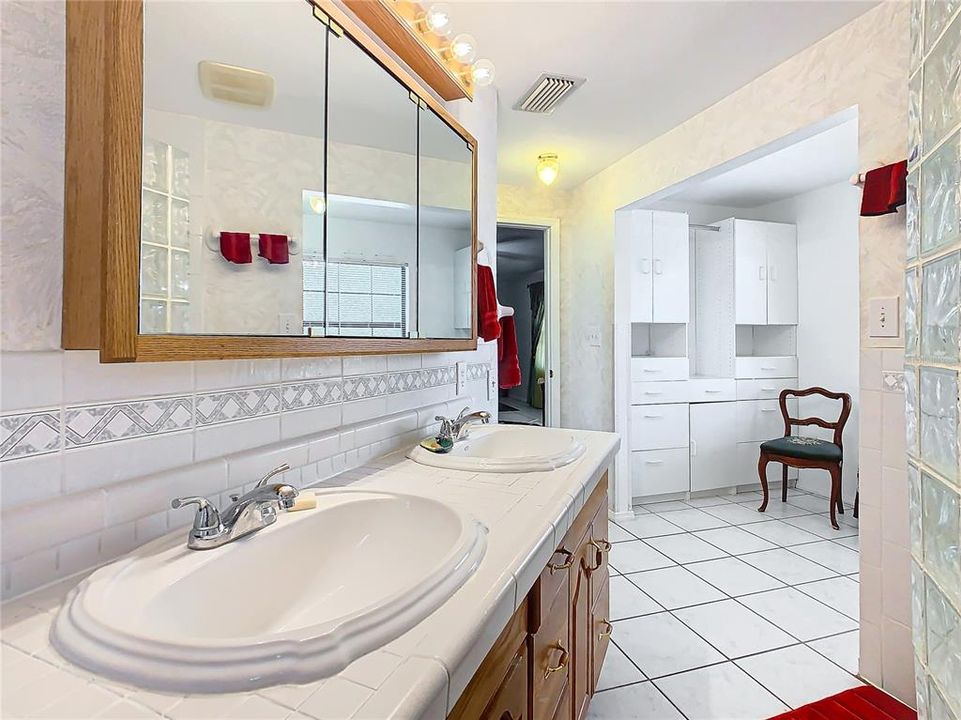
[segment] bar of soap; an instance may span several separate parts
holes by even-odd
[[[287,512],[294,512],[316,508],[317,504],[317,500],[315,495],[313,492],[301,491],[295,500],[293,507],[289,508]]]

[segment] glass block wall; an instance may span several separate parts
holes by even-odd
[[[913,0],[911,19],[911,74],[909,84],[909,107],[907,231],[904,319],[906,350],[905,387],[908,439],[912,560],[912,608],[919,717],[935,720],[961,720],[961,491],[959,464],[959,371],[961,367],[961,189],[961,0]]]

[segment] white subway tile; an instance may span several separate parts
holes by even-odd
[[[412,430],[417,427],[417,415],[415,411],[366,425],[355,430],[355,443],[357,447],[367,446],[380,441]]]
[[[399,355],[393,355],[387,356],[387,368],[390,372],[418,369],[422,367],[420,354],[403,354]]]
[[[308,447],[308,463],[316,463],[321,460],[329,458],[340,451],[340,433],[335,432],[326,434],[320,437],[311,440]]]
[[[8,583],[5,594],[5,599],[19,595],[56,580],[60,577],[57,567],[57,548],[49,548],[19,559],[9,563],[8,574]]]
[[[58,554],[58,571],[61,576],[66,577],[95,566],[101,563],[100,550],[101,533],[97,532],[92,534],[72,539],[59,547]]]
[[[454,391],[454,385],[447,385],[419,390],[388,395],[386,399],[386,412],[393,413],[403,412],[422,408],[426,405],[435,405],[450,398]]]
[[[167,509],[139,519],[135,521],[135,534],[138,545],[148,542],[167,533],[168,529],[167,520]]]
[[[100,364],[99,353],[95,351],[67,351],[63,359],[63,396],[65,405],[148,397],[159,395],[173,395],[192,392],[193,387],[193,367],[192,363],[176,362],[154,363],[120,363]]]
[[[169,510],[172,498],[193,495],[208,496],[224,491],[227,487],[227,475],[226,464],[222,458],[191,466],[131,480],[111,487],[107,496],[105,520],[108,525],[116,524],[146,517]],[[192,518],[192,508],[185,508],[177,512],[179,517]]]
[[[334,377],[340,376],[343,371],[343,364],[340,357],[322,357],[320,358],[286,358],[281,360],[281,373],[283,381],[295,381]]]
[[[0,466],[0,501],[4,510],[55,497],[62,493],[63,453],[56,453],[4,462]]]
[[[877,348],[862,348],[860,352],[860,369],[859,374],[860,384],[861,390],[881,390],[882,350]]]
[[[58,351],[44,352],[0,353],[0,412],[4,413],[44,407],[59,406],[63,400],[63,353]]]
[[[194,441],[193,430],[127,440],[115,441],[77,449],[64,453],[64,492],[69,493],[107,486],[130,479],[188,465],[193,461]]]
[[[2,536],[2,557],[4,561],[23,557],[47,548],[54,548],[71,539],[102,530],[104,526],[104,495],[102,491],[95,491],[60,497],[9,511],[3,511],[0,532]]]
[[[280,415],[273,415],[200,428],[195,433],[194,459],[198,461],[222,456],[277,442],[281,439],[280,431],[281,419]]]
[[[342,429],[339,436],[339,450],[342,452],[352,449],[356,446],[355,437],[355,429],[351,428],[349,429]]]
[[[386,372],[388,368],[387,356],[381,355],[363,355],[359,356],[343,357],[343,375],[346,376]]]
[[[300,467],[308,462],[308,443],[305,439],[295,442],[287,442],[274,446],[252,450],[248,452],[231,455],[226,458],[228,477],[228,486],[256,482],[267,473],[285,463],[298,472]],[[292,471],[284,474],[283,480],[287,482],[293,482]],[[282,481],[279,476],[275,481]]]
[[[279,359],[264,359],[262,360],[245,360],[203,361],[195,363],[196,391],[202,391],[229,388],[254,386],[274,384],[279,382],[281,378],[281,364]]]
[[[105,560],[111,560],[126,554],[138,546],[135,531],[135,521],[125,523],[108,525],[104,530],[101,537],[101,545],[100,549],[101,555]]]
[[[342,420],[342,408],[341,404],[337,404],[305,409],[283,412],[280,418],[281,426],[281,436],[285,439],[308,436],[318,434],[340,425]]]
[[[343,404],[343,424],[350,425],[366,421],[383,416],[388,413],[387,406],[387,397],[381,396],[357,401],[347,402]]]

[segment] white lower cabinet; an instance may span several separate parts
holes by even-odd
[[[779,400],[740,400],[736,402],[737,424],[737,442],[760,442],[776,438],[784,435],[784,423],[779,404]],[[788,411],[793,417],[797,417],[797,399],[788,400]]]
[[[642,451],[631,452],[632,496],[639,497],[684,492],[688,491],[690,487],[689,451],[687,447],[674,449]]]
[[[738,436],[736,402],[719,402],[695,404],[690,405],[691,468],[690,489],[693,492],[728,487],[737,484],[737,465],[736,448]]]
[[[754,483],[758,484],[758,490],[760,490],[758,470],[758,465],[760,449],[760,442],[737,443],[737,475],[735,485],[745,485]],[[766,473],[769,483],[775,482],[780,483],[782,479],[782,464],[773,462],[768,464]],[[795,477],[795,473],[789,470],[791,478]]]

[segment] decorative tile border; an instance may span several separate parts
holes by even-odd
[[[46,411],[37,411],[0,417],[0,461],[55,452],[61,449],[61,424],[59,408]]]
[[[185,430],[285,412],[456,384],[456,366],[441,367],[294,382],[273,385],[237,388],[188,396],[166,397],[69,407],[63,409],[63,423],[60,408],[0,416],[0,461],[39,455],[116,441]],[[467,380],[484,379],[490,368],[486,363],[468,363]]]
[[[882,389],[886,391],[895,392],[905,392],[905,380],[903,371],[883,371],[882,376]]]
[[[123,439],[127,439],[188,429],[193,426],[192,398],[185,397],[158,398],[107,405],[97,405],[66,408],[64,414],[64,429],[65,449],[98,444]]]

